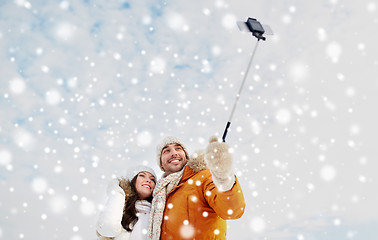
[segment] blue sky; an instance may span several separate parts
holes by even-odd
[[[295,0],[250,2],[239,0],[207,0],[196,3],[185,1],[37,1],[16,0],[0,2],[0,190],[0,239],[32,239],[43,238],[76,240],[95,239],[94,225],[99,211],[105,202],[105,186],[114,177],[124,175],[129,167],[138,164],[148,164],[161,174],[156,162],[155,146],[164,136],[174,135],[186,142],[189,151],[205,148],[211,135],[222,135],[256,40],[249,34],[238,31],[236,21],[254,17],[272,28],[274,35],[259,43],[254,60],[233,119],[227,141],[233,149],[234,168],[242,186],[247,204],[246,212],[241,219],[228,222],[228,239],[373,240],[378,235],[377,180],[377,154],[376,141],[378,116],[374,110],[378,89],[377,28],[378,20],[377,3],[373,1],[332,0],[312,2]]]

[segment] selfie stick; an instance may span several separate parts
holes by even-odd
[[[262,35],[266,32],[260,22],[253,18],[248,18],[247,22],[239,22],[237,23],[239,27],[240,30],[245,31],[252,32],[252,35],[256,37],[257,38],[257,42],[254,49],[243,78],[242,83],[240,87],[237,95],[228,121],[222,137],[223,142],[225,142],[226,137],[237,105],[242,91],[249,72],[251,66],[260,40],[264,40],[265,42],[265,37]]]

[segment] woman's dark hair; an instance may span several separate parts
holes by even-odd
[[[126,199],[124,209],[123,215],[121,223],[124,229],[125,229],[130,232],[131,230],[132,232],[132,228],[137,221],[138,220],[137,213],[135,206],[136,202],[139,198],[135,185],[136,180],[139,174],[137,174],[130,182],[130,186],[132,194],[130,195],[126,195]],[[152,201],[152,196],[146,199],[147,201],[151,203]]]

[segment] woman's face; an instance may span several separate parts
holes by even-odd
[[[152,195],[153,190],[155,186],[155,177],[150,173],[146,171],[145,171],[138,173],[135,183],[135,187],[139,197],[139,199],[144,200],[148,198]]]

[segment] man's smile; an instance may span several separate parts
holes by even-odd
[[[171,158],[168,162],[169,163],[171,163],[175,164],[179,163],[182,159],[177,157],[173,157],[175,158]]]

